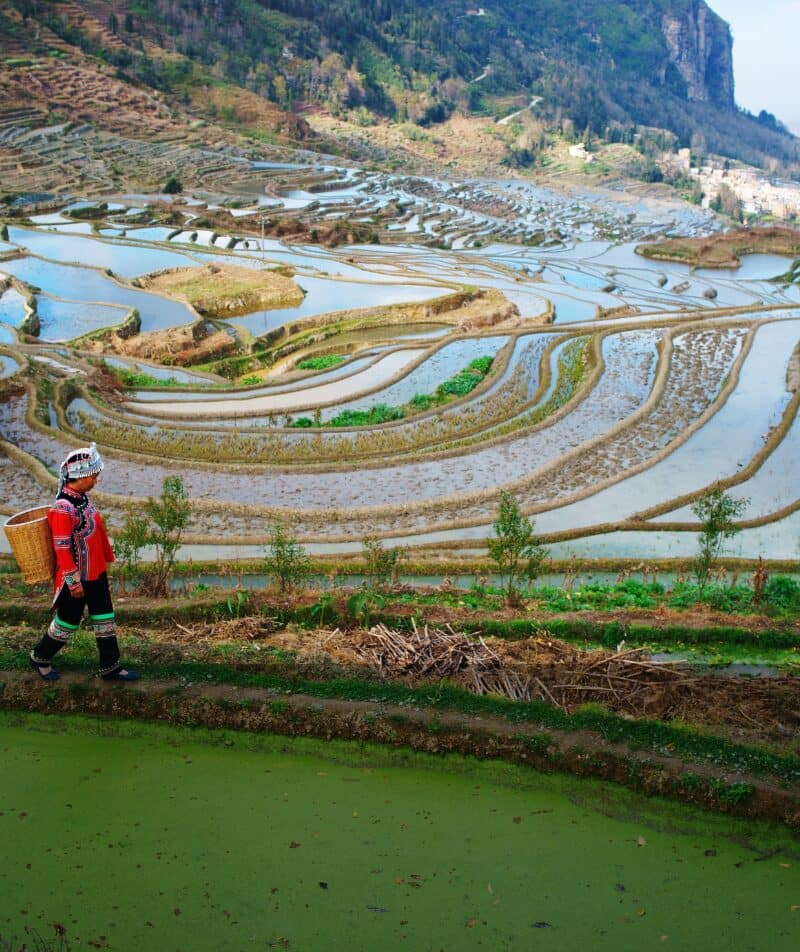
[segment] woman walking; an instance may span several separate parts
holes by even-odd
[[[50,663],[79,625],[86,606],[95,635],[99,654],[99,673],[105,680],[136,681],[139,675],[121,666],[116,633],[115,618],[106,569],[108,564],[114,561],[114,555],[100,515],[86,494],[96,485],[104,464],[95,443],[71,452],[60,466],[58,490],[55,502],[47,514],[52,533],[56,564],[53,606],[56,611],[47,632],[30,653],[30,664],[45,681],[59,680],[60,674]]]

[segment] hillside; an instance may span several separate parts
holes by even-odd
[[[474,9],[466,0],[443,0],[434,7],[412,0],[340,0],[324,3],[294,0],[9,0],[0,11],[0,109],[31,108],[30,123],[86,122],[113,134],[190,145],[234,144],[243,133],[251,144],[294,143],[322,147],[302,117],[316,111],[364,128],[385,120],[424,129],[458,116],[496,118],[535,103],[526,118],[534,125],[522,146],[508,151],[510,165],[535,165],[543,130],[632,144],[644,130],[667,130],[663,146],[691,146],[698,154],[712,152],[791,175],[800,174],[800,144],[767,112],[757,118],[736,109],[732,68],[732,40],[728,26],[701,0],[495,0]],[[202,166],[202,159],[193,155],[190,166]]]

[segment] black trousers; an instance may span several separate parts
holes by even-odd
[[[81,582],[85,593],[82,597],[74,597],[67,586],[63,586],[54,603],[55,614],[47,632],[31,652],[31,659],[38,664],[49,664],[61,648],[65,646],[71,635],[79,626],[86,608],[95,634],[100,659],[99,670],[100,675],[109,675],[121,669],[113,605],[107,576],[104,572],[97,580]]]
[[[83,597],[73,597],[67,585],[63,586],[54,603],[57,618],[63,623],[73,628],[77,628],[83,616],[84,610],[88,606],[89,617],[94,624],[94,619],[114,619],[114,611],[107,574],[103,573],[97,580],[81,582],[85,593]]]

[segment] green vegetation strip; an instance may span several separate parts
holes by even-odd
[[[298,362],[297,368],[305,370],[324,370],[339,365],[346,359],[345,355],[335,354],[329,354],[316,357],[307,358]]]
[[[486,376],[491,368],[493,361],[492,356],[482,356],[471,361],[466,367],[437,387],[433,394],[416,394],[407,404],[397,407],[379,403],[368,410],[344,410],[324,423],[328,427],[353,427],[379,424],[405,418],[408,414],[421,412],[440,406],[470,393]],[[296,428],[323,427],[320,417],[301,416],[297,418],[289,425]]]
[[[136,371],[119,368],[115,368],[113,372],[123,386],[127,388],[141,388],[152,389],[177,387],[186,385],[174,377],[162,378],[158,378],[142,371]]]
[[[469,446],[496,437],[504,436],[522,429],[534,426],[550,417],[567,404],[577,393],[585,377],[591,358],[590,346],[592,338],[578,337],[565,346],[558,359],[556,384],[552,393],[546,401],[528,412],[522,413],[491,429],[471,436],[443,443],[439,449],[447,450]]]
[[[451,623],[456,630],[511,640],[525,639],[543,631],[556,638],[571,642],[598,644],[612,649],[623,640],[630,645],[682,646],[687,645],[718,647],[741,646],[777,650],[800,650],[800,631],[787,620],[787,627],[753,628],[727,624],[711,624],[699,627],[674,623],[661,626],[639,621],[615,619],[605,622],[596,619],[550,618],[531,613],[527,617],[503,619],[486,614]],[[205,601],[200,597],[183,602],[178,611],[184,623],[208,622],[260,612],[281,625],[294,623],[306,626],[319,624],[322,601],[306,606],[290,607],[266,604],[254,605],[248,592],[241,590],[221,598],[210,591]],[[499,599],[495,605],[471,605],[466,592],[448,601],[439,593],[394,601],[387,595],[382,608],[377,601],[370,618],[395,628],[409,629],[413,621],[425,623],[425,607],[445,608],[453,604],[490,610],[501,608]],[[171,621],[176,615],[175,603],[136,605],[134,601],[117,605],[116,615],[121,623],[155,627]],[[21,600],[0,605],[0,624],[40,626],[49,622],[51,609],[45,604],[36,605]],[[324,623],[346,627],[357,623],[344,606],[336,602],[324,605]],[[403,607],[405,611],[393,611],[393,606]]]
[[[684,727],[670,725],[659,721],[626,719],[593,705],[588,705],[570,715],[539,701],[517,702],[495,697],[475,695],[446,683],[430,684],[412,688],[397,684],[372,681],[352,677],[315,680],[289,669],[285,651],[271,655],[279,673],[265,673],[262,668],[270,663],[269,652],[260,652],[263,661],[258,672],[228,665],[189,661],[178,663],[142,663],[136,657],[132,646],[127,646],[126,655],[147,679],[174,679],[185,685],[189,683],[259,688],[287,694],[301,694],[330,700],[363,701],[453,712],[472,717],[494,717],[513,724],[534,724],[555,730],[595,732],[608,742],[626,744],[635,749],[647,749],[663,755],[706,761],[728,769],[764,776],[772,776],[789,783],[800,783],[800,757],[777,754],[767,750],[734,743]],[[0,670],[26,670],[29,665],[27,652],[0,650]],[[83,670],[94,649],[87,638],[81,650],[59,663],[63,670]]]

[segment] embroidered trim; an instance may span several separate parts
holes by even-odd
[[[56,616],[51,622],[48,628],[48,635],[54,640],[66,643],[70,636],[77,626],[73,627],[65,626]]]
[[[116,631],[116,626],[113,619],[110,621],[99,621],[92,620],[92,624],[96,639],[115,637]]]

